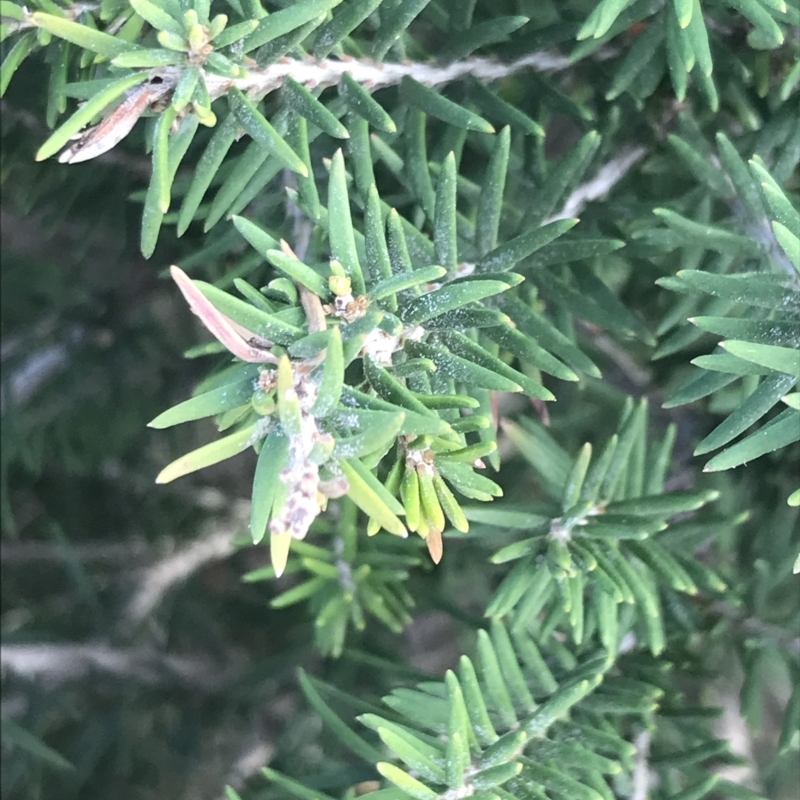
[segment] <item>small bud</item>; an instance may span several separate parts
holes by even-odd
[[[214,112],[207,108],[193,104],[193,110],[195,115],[200,123],[201,124],[207,127],[215,127],[217,120],[217,118]]]
[[[260,415],[265,416],[269,416],[273,414],[276,408],[276,403],[274,395],[268,393],[262,389],[258,389],[251,397],[251,407]]]
[[[328,282],[329,287],[332,293],[338,297],[352,294],[351,293],[351,281],[349,277],[342,275],[338,275],[334,274],[329,277]]]
[[[188,42],[191,50],[195,52],[201,51],[208,42],[208,30],[204,27],[198,24],[192,26],[188,33]]]
[[[157,35],[158,42],[165,48],[181,52],[185,52],[189,50],[187,43],[180,37],[167,31],[161,30]]]
[[[217,36],[224,30],[228,22],[228,17],[224,14],[219,14],[212,19],[208,28],[208,36],[209,40],[213,40]]]

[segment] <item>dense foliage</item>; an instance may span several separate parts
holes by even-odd
[[[307,798],[566,800],[788,799],[800,791],[800,578],[799,467],[800,380],[800,2],[796,0],[463,0],[102,0],[98,3],[0,0],[3,36],[2,495],[3,798]]]

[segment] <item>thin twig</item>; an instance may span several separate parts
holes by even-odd
[[[24,564],[32,562],[59,562],[66,561],[68,556],[82,563],[119,563],[129,568],[132,561],[139,561],[147,559],[148,549],[145,541],[141,539],[128,542],[79,544],[72,544],[67,552],[61,545],[45,541],[7,542],[0,543],[0,562],[5,566]]]
[[[288,77],[309,87],[330,86],[338,84],[345,73],[365,87],[375,89],[396,85],[408,76],[427,86],[436,87],[470,76],[488,81],[500,80],[530,67],[543,72],[559,71],[572,66],[569,58],[558,53],[544,51],[530,54],[509,63],[483,58],[472,58],[443,65],[421,62],[392,63],[350,58],[341,60],[308,58],[298,59],[287,57],[265,68],[249,66],[245,77],[232,79],[209,73],[203,73],[212,99],[225,95],[234,87],[258,99],[281,87]],[[176,85],[182,72],[181,68],[164,68],[156,72],[167,83]]]
[[[649,796],[649,792],[651,781],[651,775],[649,765],[650,731],[646,729],[637,734],[634,740],[634,745],[636,749],[634,768],[632,776],[632,790],[630,796],[630,800],[647,800]]]
[[[212,519],[205,526],[198,539],[148,569],[134,596],[127,605],[122,618],[130,625],[138,625],[160,604],[164,597],[175,585],[184,581],[207,563],[227,558],[235,551],[234,537],[246,529],[250,503],[242,500],[237,500],[232,503],[231,513],[227,521]]]
[[[56,644],[6,645],[0,647],[0,670],[4,674],[11,672],[27,679],[36,679],[51,687],[87,677],[93,673],[107,673],[126,680],[132,680],[148,685],[158,685],[170,681],[206,691],[214,691],[230,680],[239,669],[221,668],[216,661],[204,656],[181,656],[164,654],[151,648],[116,648],[101,642],[85,644],[63,643]]]
[[[560,211],[548,218],[545,222],[553,221],[577,216],[589,202],[605,197],[615,185],[625,177],[635,165],[641,161],[649,152],[648,148],[640,146],[623,149],[610,161],[605,164],[592,179],[578,186],[569,196]]]

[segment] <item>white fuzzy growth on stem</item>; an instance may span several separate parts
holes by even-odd
[[[571,65],[568,58],[557,53],[536,52],[512,62],[506,63],[484,58],[476,58],[458,61],[448,65],[429,64],[424,62],[378,63],[367,60],[297,59],[287,57],[265,69],[251,68],[245,76],[233,79],[204,72],[205,81],[212,99],[225,95],[233,86],[258,99],[281,87],[288,77],[309,87],[338,85],[345,73],[366,88],[376,89],[399,84],[404,77],[410,77],[430,87],[440,86],[470,76],[487,81],[499,80],[527,68],[548,72],[562,70]],[[176,84],[182,69],[168,68],[157,73],[167,81],[173,78]]]

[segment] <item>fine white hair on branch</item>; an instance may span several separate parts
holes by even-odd
[[[367,88],[376,89],[399,84],[405,76],[429,86],[440,86],[470,76],[488,81],[499,80],[527,68],[548,72],[563,70],[570,66],[569,58],[560,54],[545,51],[532,53],[514,61],[506,63],[486,58],[474,58],[441,65],[419,62],[397,63],[350,59],[298,59],[287,57],[265,69],[249,68],[245,76],[232,79],[204,72],[205,81],[212,99],[225,95],[233,86],[256,97],[261,97],[279,88],[288,77],[309,87],[337,85],[345,73]],[[176,83],[182,71],[178,68],[166,68],[156,72],[168,83]]]

